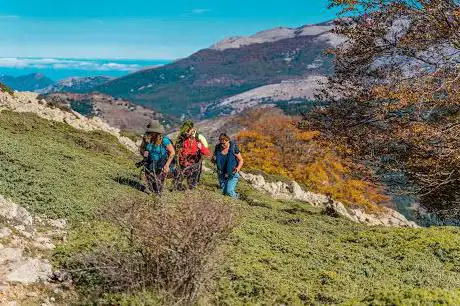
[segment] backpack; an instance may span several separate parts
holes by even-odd
[[[225,159],[223,154],[222,156],[220,144],[217,144],[215,148],[216,164],[218,171],[218,173],[222,175],[226,174],[230,176],[231,174],[232,176],[234,169],[238,166],[238,162],[236,158],[236,151],[237,145],[235,142],[231,141],[230,143],[230,147],[226,158]],[[226,160],[226,163],[223,161]]]
[[[148,162],[149,164],[149,168],[153,170],[158,170],[163,168],[167,161],[168,157],[167,149],[165,143],[172,144],[172,142],[168,137],[164,136],[163,137],[162,143],[160,146],[156,146],[150,143],[145,144],[145,146],[144,150],[150,151],[149,152]]]
[[[179,164],[183,167],[187,167],[199,162],[201,159],[201,150],[199,146],[199,141],[195,138],[190,138],[188,139],[183,139],[180,144],[181,148],[178,148],[177,152]]]

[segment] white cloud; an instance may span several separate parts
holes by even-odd
[[[113,62],[106,62],[87,60],[66,59],[50,58],[0,58],[0,67],[7,68],[33,68],[40,69],[44,68],[59,69],[75,69],[79,70],[102,71],[132,71],[139,70],[142,66],[135,64],[129,64]]]
[[[211,11],[210,9],[206,9],[198,8],[199,9],[194,9],[190,12],[193,14],[202,14],[207,13]]]
[[[0,15],[0,19],[16,19],[21,18],[17,15]]]

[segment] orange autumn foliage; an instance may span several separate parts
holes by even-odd
[[[363,179],[354,178],[349,162],[343,161],[331,146],[318,140],[319,131],[306,131],[298,129],[296,125],[298,118],[290,117],[277,110],[271,109],[261,109],[250,112],[240,123],[248,128],[238,134],[237,139],[245,158],[245,164],[250,168],[263,171],[269,174],[288,177],[304,185],[309,189],[319,193],[328,194],[334,198],[348,205],[360,205],[369,210],[377,211],[379,204],[388,200],[382,193],[382,189],[370,182]]]

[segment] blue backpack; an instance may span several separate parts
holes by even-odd
[[[171,140],[167,137],[163,137],[163,141],[161,145],[157,145],[149,144],[146,145],[145,150],[149,152],[148,162],[149,164],[149,168],[153,170],[158,170],[163,168],[167,161],[168,157],[168,153],[166,147],[170,144],[172,144]]]

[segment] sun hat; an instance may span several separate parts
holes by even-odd
[[[158,120],[152,120],[152,121],[148,123],[146,131],[148,133],[164,133],[165,131],[164,127],[162,126]]]

